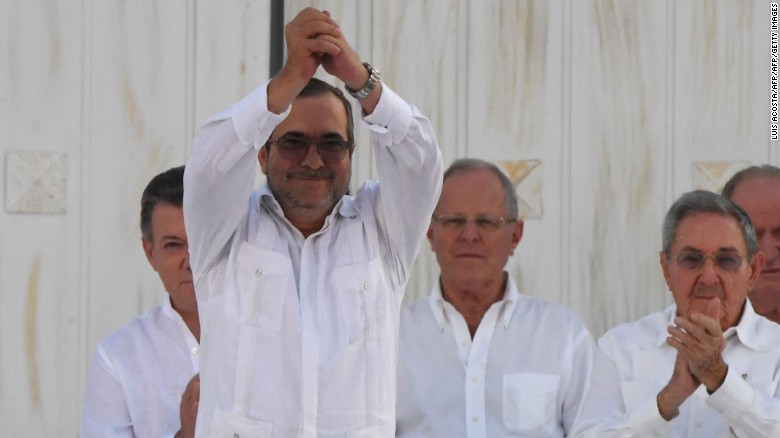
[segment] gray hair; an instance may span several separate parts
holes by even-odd
[[[764,164],[766,165],[755,166],[751,166],[741,170],[732,176],[725,185],[722,191],[722,195],[728,199],[732,199],[733,193],[735,191],[739,184],[749,179],[756,178],[780,178],[780,168],[772,165]]]
[[[447,178],[455,174],[483,170],[487,170],[494,174],[500,181],[504,189],[505,195],[505,206],[508,217],[505,219],[514,220],[519,219],[519,208],[516,191],[514,186],[507,176],[494,164],[484,160],[473,158],[463,158],[453,162],[443,174],[443,181],[447,181]]]
[[[662,236],[662,246],[667,258],[671,258],[671,248],[680,222],[687,216],[694,213],[711,213],[732,217],[736,220],[740,227],[747,250],[747,256],[749,261],[758,250],[758,244],[754,227],[745,211],[728,199],[713,192],[702,190],[696,190],[684,194],[676,200],[667,213],[663,223]]]

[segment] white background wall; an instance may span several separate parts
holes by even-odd
[[[330,10],[362,57],[381,69],[386,82],[432,119],[447,165],[457,157],[481,157],[501,164],[516,182],[528,216],[524,238],[508,269],[528,294],[569,305],[584,316],[596,336],[609,327],[660,309],[670,302],[658,265],[661,219],[677,195],[694,188],[718,189],[733,172],[749,163],[779,163],[777,145],[769,139],[770,67],[770,1],[619,0],[375,1],[315,1],[313,5]],[[3,436],[77,436],[86,365],[98,340],[163,299],[162,286],[142,255],[138,222],[141,190],[153,175],[187,160],[189,140],[199,123],[263,82],[269,74],[269,0],[166,0],[104,1],[0,0],[0,152],[4,203],[0,213],[0,424]],[[411,298],[425,295],[437,277],[436,263],[426,244],[408,289]],[[359,147],[354,163],[353,186],[375,174],[369,150]],[[312,2],[287,0],[287,17]]]

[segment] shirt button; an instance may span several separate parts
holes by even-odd
[[[371,283],[369,282],[365,282],[363,286],[365,290],[369,290],[371,286]]]
[[[479,421],[479,417],[478,416],[474,416],[473,418],[472,416],[472,420],[473,422],[477,422]]]
[[[256,277],[258,277],[258,278],[262,276],[263,272],[261,269],[257,269],[255,272]]]
[[[240,438],[239,435],[240,434],[234,433],[233,436],[233,438]]]
[[[461,346],[459,347],[465,348],[467,345],[465,341],[461,341],[459,345]]]
[[[698,429],[702,427],[704,425],[700,422],[698,420],[695,424],[695,427]]]
[[[476,376],[472,376],[471,379],[471,381],[476,383],[478,381],[478,377]]]
[[[198,350],[198,347],[193,347],[191,350],[193,354],[197,354]]]

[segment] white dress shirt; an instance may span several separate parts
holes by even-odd
[[[162,304],[130,322],[127,326],[101,340],[91,361],[88,372],[82,413],[81,438],[140,437],[172,437],[180,428],[180,405],[181,397],[190,379],[198,372],[199,344],[179,314],[173,309],[166,293]]]
[[[703,384],[680,407],[678,416],[668,423],[662,418],[657,408],[657,395],[670,380],[674,366],[676,350],[666,343],[668,325],[672,325],[676,310],[675,305],[636,321],[613,328],[599,339],[599,351],[595,360],[591,386],[583,410],[575,425],[576,437],[694,437],[713,438],[740,437],[745,438],[780,437],[780,389],[777,384],[780,377],[780,326],[756,314],[748,300],[738,326],[727,329],[724,335],[728,343],[722,355],[728,366],[727,377],[720,388],[709,396]]]
[[[567,308],[519,294],[514,282],[509,278],[504,298],[490,307],[482,319],[472,341],[465,319],[452,305],[444,300],[438,284],[427,299],[420,300],[402,310],[399,346],[397,420],[397,437],[408,437],[563,437],[570,430],[584,395],[590,371],[595,343],[580,317]]]
[[[266,83],[226,112],[218,115],[198,131],[185,172],[184,212],[202,328],[201,393],[196,433],[200,437],[224,436],[237,437],[380,437],[393,435],[395,415],[397,336],[400,301],[416,255],[420,247],[441,188],[442,168],[441,156],[429,121],[384,84],[378,106],[361,121],[371,132],[373,150],[357,147],[355,154],[374,154],[380,182],[368,181],[353,196],[344,196],[326,219],[323,229],[306,238],[288,222],[266,184],[252,194],[258,150],[289,111],[277,116],[267,110]]]

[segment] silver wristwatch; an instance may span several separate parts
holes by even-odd
[[[345,89],[350,95],[359,100],[365,99],[374,89],[381,78],[380,72],[368,63],[364,61],[363,65],[367,70],[369,74],[368,80],[361,89],[356,91],[352,90],[345,85]]]

